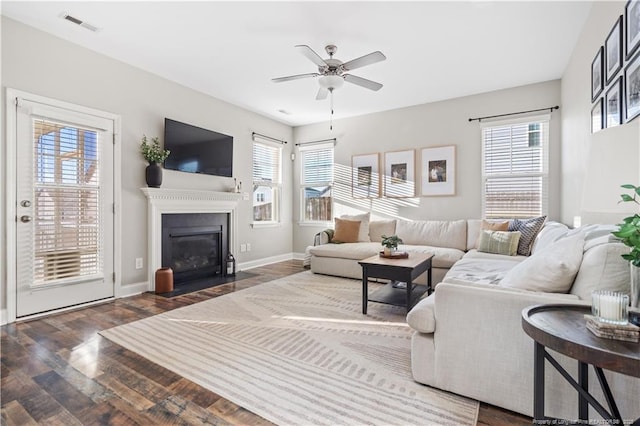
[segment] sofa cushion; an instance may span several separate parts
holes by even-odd
[[[409,253],[429,253],[433,254],[432,265],[433,268],[449,268],[464,256],[464,251],[452,248],[416,245],[399,245],[399,251],[405,251]]]
[[[568,226],[558,222],[552,221],[547,221],[544,225],[534,240],[532,245],[531,252],[533,254],[538,251],[547,247],[564,236],[566,236],[569,230]]]
[[[531,252],[531,247],[535,238],[542,227],[546,219],[546,216],[537,217],[526,219],[514,219],[510,222],[509,231],[517,231],[522,232],[518,246],[518,254],[528,256]]]
[[[396,226],[396,234],[403,240],[404,244],[413,245],[423,245],[453,248],[461,250],[465,250],[467,245],[466,238],[466,233],[467,223],[465,220],[451,221],[414,221],[398,220]]]
[[[620,256],[629,252],[629,248],[620,243],[606,243],[593,246],[587,249],[587,241],[580,269],[571,288],[570,293],[576,295],[584,300],[590,301],[592,291],[597,290],[605,290],[625,292],[629,292],[630,274],[630,268],[629,263]],[[605,237],[602,241],[606,241]]]
[[[571,287],[582,261],[584,242],[584,234],[578,234],[561,239],[545,249],[539,251],[517,265],[508,272],[500,283],[500,286],[518,288],[533,291],[555,293],[567,293]]]
[[[517,254],[518,243],[521,235],[519,231],[510,232],[491,230],[482,230],[480,234],[478,246],[478,251],[504,255],[513,256]]]
[[[362,213],[364,214],[347,215],[343,215],[339,218],[341,219],[355,221],[361,221],[357,242],[370,242],[369,231],[370,213]]]
[[[326,244],[310,248],[310,253],[315,256],[340,258],[361,260],[379,253],[382,247],[380,243],[364,242],[362,243],[336,244]]]
[[[442,282],[462,284],[470,283],[481,284],[490,284],[497,285],[509,271],[526,258],[523,256],[508,256],[477,252],[475,249],[470,251],[448,271]]]
[[[395,234],[396,224],[396,219],[392,220],[382,220],[370,221],[369,226],[369,235],[371,242],[382,242],[382,235],[390,236]]]
[[[358,241],[358,236],[361,225],[360,221],[347,220],[343,219],[335,218],[335,231],[331,242],[336,243],[352,243]]]
[[[433,333],[435,330],[435,322],[434,303],[435,299],[434,294],[419,301],[409,312],[406,317],[408,325],[415,330],[424,333]]]

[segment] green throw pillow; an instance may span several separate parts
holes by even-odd
[[[517,231],[514,232],[500,231],[483,230],[480,235],[478,247],[478,251],[482,252],[512,256],[517,254],[519,240],[520,240],[521,233]]]

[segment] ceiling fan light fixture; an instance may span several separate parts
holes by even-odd
[[[344,78],[340,76],[336,75],[328,75],[320,77],[319,82],[320,86],[327,89],[331,91],[340,88],[344,83]]]

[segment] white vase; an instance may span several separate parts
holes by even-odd
[[[630,293],[630,301],[631,307],[640,308],[640,267],[637,267],[630,263],[630,274],[631,278]]]

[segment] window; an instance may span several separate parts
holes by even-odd
[[[279,201],[281,190],[281,160],[282,150],[281,146],[266,142],[258,141],[254,136],[253,151],[253,219],[254,223],[275,223],[279,222]]]
[[[523,218],[547,214],[548,194],[548,147],[549,117],[537,117],[520,122],[500,124],[494,123],[488,124],[482,129],[483,147],[483,216],[487,218]]]
[[[317,144],[306,147],[300,147],[301,161],[301,190],[302,212],[301,216],[302,222],[328,222],[332,221],[332,208],[333,200],[332,195],[334,164],[334,143],[318,145]]]

